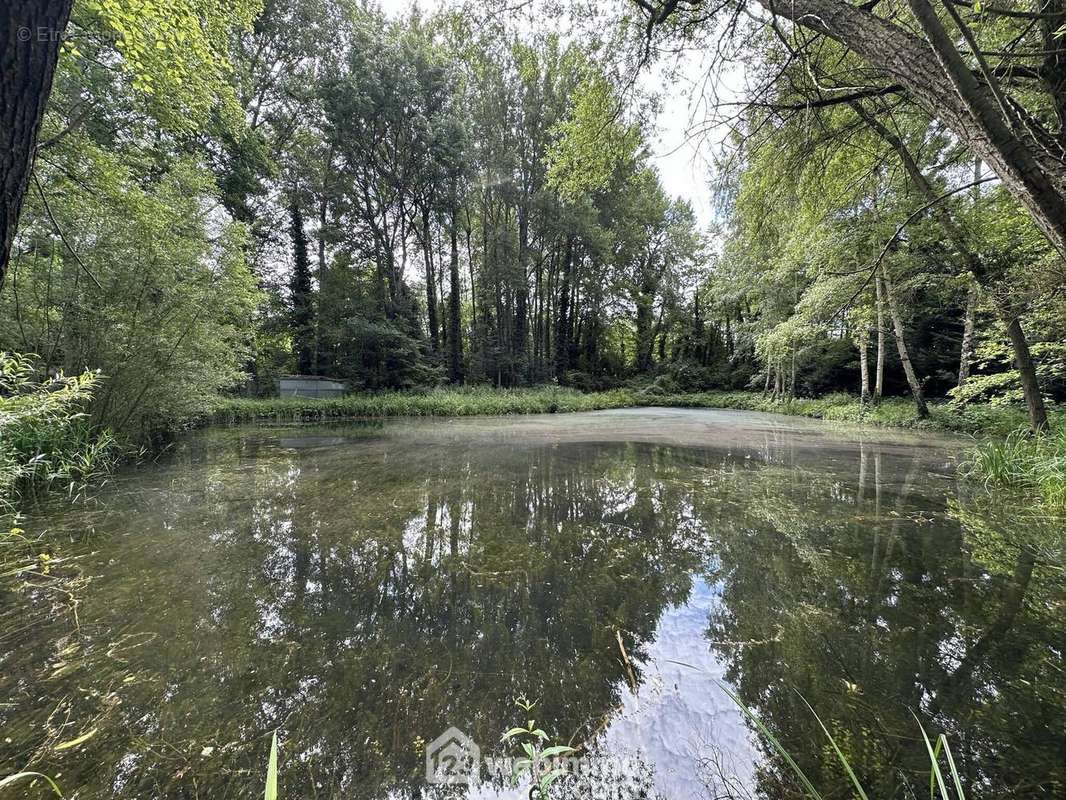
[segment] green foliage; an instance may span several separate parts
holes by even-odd
[[[75,5],[74,24],[90,30],[103,29],[114,35],[114,47],[120,57],[120,66],[131,76],[133,88],[149,97],[149,106],[159,121],[171,129],[188,131],[204,125],[213,111],[226,118],[231,126],[240,127],[240,110],[229,79],[232,66],[228,58],[229,41],[233,28],[248,28],[262,8],[262,0],[234,0],[224,3],[208,0],[80,0]],[[75,59],[83,55],[76,45],[67,49],[69,56]]]
[[[973,450],[961,468],[963,474],[990,487],[1013,489],[1039,498],[1049,507],[1066,511],[1066,429],[1060,428],[1052,433],[1034,434],[1024,429],[1014,431],[1004,438],[983,442]]]
[[[623,407],[634,405],[628,392],[616,391],[586,394],[569,389],[555,387],[534,389],[499,390],[483,387],[438,389],[423,393],[384,392],[375,394],[356,394],[334,399],[279,398],[258,400],[244,399],[224,399],[216,407],[210,419],[222,423],[257,421],[305,421],[367,417],[371,418],[405,416],[468,416],[571,412]]]
[[[43,380],[37,380],[35,365],[28,357],[0,352],[0,513],[13,511],[41,491],[59,483],[72,495],[87,482],[98,479],[108,472],[118,455],[114,441],[107,431],[94,430],[89,423],[85,409],[99,385],[99,376],[91,371],[68,377],[61,372]]]
[[[565,200],[575,201],[600,191],[606,187],[617,169],[633,160],[640,141],[639,130],[619,120],[622,107],[609,82],[601,75],[591,72],[578,86],[573,94],[570,114],[553,128],[554,140],[547,153],[547,181]]]
[[[140,443],[177,428],[199,413],[214,396],[242,380],[254,312],[261,298],[246,262],[246,240],[243,225],[210,219],[215,188],[212,176],[194,161],[182,157],[146,183],[113,154],[72,135],[63,143],[70,158],[67,170],[40,170],[52,196],[46,210],[40,197],[30,199],[20,234],[28,250],[15,259],[8,286],[0,297],[0,348],[42,354],[43,371],[93,369],[101,375],[88,410],[95,425],[110,428],[123,440]],[[52,219],[57,221],[69,247],[58,238]]]
[[[515,760],[511,780],[516,783],[528,775],[533,785],[530,791],[531,799],[535,790],[538,797],[544,800],[548,799],[551,786],[567,774],[567,770],[553,765],[552,760],[577,751],[568,745],[557,745],[543,746],[548,740],[548,734],[537,726],[535,720],[530,718],[524,727],[514,727],[505,732],[501,741],[517,743],[525,756]],[[520,698],[515,703],[529,716],[536,703]]]

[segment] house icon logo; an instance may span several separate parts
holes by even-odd
[[[428,783],[436,785],[469,785],[478,783],[480,775],[480,748],[472,739],[455,727],[449,727],[446,731],[426,746],[426,779]]]

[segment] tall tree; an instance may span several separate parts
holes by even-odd
[[[52,85],[61,46],[72,8],[72,0],[10,0],[0,14],[0,154],[0,291],[3,287],[13,242],[33,166],[39,132]]]
[[[304,222],[297,194],[294,190],[290,208],[290,231],[293,254],[293,267],[290,283],[292,310],[293,345],[297,363],[297,372],[306,375],[313,371],[315,346],[314,311],[313,289],[307,236],[304,227]]]

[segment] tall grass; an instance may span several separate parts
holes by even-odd
[[[32,360],[25,356],[0,353],[0,515],[14,511],[46,489],[60,487],[72,494],[88,483],[97,480],[109,471],[117,460],[118,448],[110,433],[92,427],[84,411],[98,382],[98,376],[90,371],[77,376],[58,375],[37,381]]]
[[[1002,440],[989,440],[977,446],[962,465],[962,473],[971,479],[983,481],[987,487],[1001,487],[1013,489],[1040,497],[1049,507],[1066,510],[1066,431],[1061,426],[1052,433],[1033,435],[1025,429],[1015,430]]]
[[[302,398],[234,399],[221,401],[212,413],[210,421],[224,423],[262,421],[324,421],[332,419],[413,416],[492,416],[539,413],[559,413],[624,407],[635,404],[631,394],[622,390],[586,394],[575,390],[556,387],[504,390],[481,387],[436,389],[422,393],[388,392],[368,394],[354,394],[339,398],[321,399]]]

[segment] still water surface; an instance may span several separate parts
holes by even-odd
[[[49,534],[50,569],[0,582],[0,775],[31,766],[58,776],[69,798],[223,798],[260,796],[270,732],[280,730],[283,796],[289,798],[389,798],[439,796],[425,783],[424,746],[451,725],[470,735],[487,755],[502,755],[501,732],[528,720],[514,698],[537,700],[531,716],[558,742],[626,768],[580,796],[692,798],[800,796],[781,760],[755,737],[723,683],[761,716],[827,798],[851,795],[808,701],[846,751],[871,797],[903,798],[928,792],[928,760],[913,713],[934,733],[946,733],[972,798],[1066,797],[1066,583],[1061,526],[1016,508],[991,506],[954,478],[961,441],[835,428],[785,417],[724,411],[644,409],[504,419],[404,420],[323,427],[212,429],[191,436],[159,463],[127,470],[87,502],[43,510],[27,520],[27,535]],[[526,796],[527,791],[486,779],[470,797]],[[85,742],[59,751],[55,747],[93,730]]]

